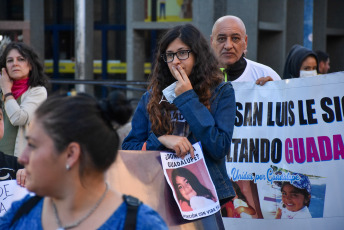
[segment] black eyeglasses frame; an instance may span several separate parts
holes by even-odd
[[[162,54],[161,57],[166,63],[169,63],[174,61],[175,56],[180,60],[185,60],[189,58],[190,54],[193,51],[191,50],[180,50],[174,53],[170,52],[167,54],[173,54],[173,57],[171,61],[167,62],[167,60],[166,53]],[[179,58],[178,55],[179,52],[187,52],[187,58],[182,58],[184,59]]]

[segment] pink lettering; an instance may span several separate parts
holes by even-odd
[[[314,158],[315,163],[316,162],[320,161],[320,160],[317,149],[315,141],[313,137],[309,137],[307,138],[306,139],[306,144],[307,158],[307,162],[312,162]]]
[[[331,141],[329,137],[325,136],[319,136],[318,139],[319,149],[321,161],[327,161],[332,160],[332,154]]]
[[[293,147],[291,142],[290,138],[287,138],[285,142],[285,155],[286,161],[288,164],[293,163],[293,153],[291,149],[289,149]]]
[[[344,159],[344,144],[341,135],[338,134],[333,136],[333,156],[334,160],[339,160],[341,156],[341,159]]]

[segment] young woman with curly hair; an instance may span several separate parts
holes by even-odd
[[[229,83],[224,83],[222,74],[217,66],[217,61],[204,37],[198,29],[191,24],[187,24],[174,27],[166,32],[158,44],[154,68],[150,78],[149,90],[141,98],[132,120],[132,130],[121,145],[123,150],[174,150],[177,156],[183,158],[189,153],[193,158],[194,152],[192,144],[200,142],[202,146],[207,166],[217,191],[220,202],[236,196],[226,171],[225,162],[225,156],[229,152],[234,125],[235,111],[235,100],[233,86]],[[172,84],[170,93],[162,92]]]

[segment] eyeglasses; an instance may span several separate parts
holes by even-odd
[[[175,54],[179,60],[185,60],[189,58],[189,53],[193,51],[189,50],[181,50],[179,51],[174,53],[170,52],[162,54],[161,56],[166,63],[169,63],[173,61],[174,59]]]

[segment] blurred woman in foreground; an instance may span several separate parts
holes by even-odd
[[[35,112],[35,117],[30,125],[27,135],[28,144],[18,161],[24,165],[27,172],[26,183],[26,188],[30,191],[43,198],[38,201],[27,214],[22,216],[11,226],[11,222],[15,214],[31,196],[26,197],[22,200],[14,203],[9,211],[0,220],[0,229],[123,229],[127,211],[127,203],[123,202],[122,195],[108,186],[105,180],[105,172],[115,160],[119,142],[117,132],[112,128],[111,121],[120,121],[119,116],[114,116],[110,105],[106,103],[100,104],[90,96],[83,94],[79,94],[75,96],[57,96],[48,98]],[[146,205],[139,205],[137,215],[137,229],[167,229],[166,225],[159,215]]]

